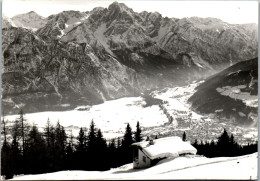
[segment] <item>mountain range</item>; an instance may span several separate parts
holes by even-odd
[[[72,11],[66,11],[44,18],[33,12],[12,17],[11,19],[3,16],[2,23],[2,102],[4,114],[15,114],[22,108],[29,112],[52,110],[66,110],[81,105],[101,103],[106,100],[129,96],[135,96],[157,89],[179,85],[184,85],[192,81],[205,78],[236,63],[257,57],[258,33],[256,24],[230,24],[214,18],[202,18],[194,17],[181,19],[164,17],[158,12],[145,12],[137,13],[122,3],[114,2],[107,8],[98,7],[86,12]]]

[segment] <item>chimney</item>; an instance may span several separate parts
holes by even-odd
[[[150,140],[149,143],[150,145],[154,145],[154,141],[152,140]]]

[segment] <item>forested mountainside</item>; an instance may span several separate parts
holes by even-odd
[[[216,114],[220,118],[225,118],[239,124],[250,125],[250,124],[257,125],[258,116],[258,58],[240,62],[232,66],[209,78],[203,83],[196,88],[197,90],[189,100],[192,104],[193,108],[197,111],[204,113],[210,114],[211,113]]]

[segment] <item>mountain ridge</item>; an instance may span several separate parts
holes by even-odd
[[[2,74],[3,80],[3,98],[2,102],[6,113],[12,114],[23,108],[30,112],[34,112],[39,110],[64,109],[74,108],[79,103],[91,104],[126,96],[136,95],[156,89],[184,84],[207,77],[230,65],[243,60],[257,57],[257,32],[251,27],[231,25],[221,21],[216,22],[211,19],[203,19],[199,18],[183,19],[167,18],[156,12],[152,13],[146,12],[137,13],[122,3],[113,3],[107,8],[95,8],[91,11],[86,12],[72,11],[65,11],[48,17],[46,24],[35,31],[28,30],[18,27],[3,28],[3,40],[2,44],[3,50],[3,70]],[[71,104],[67,108],[60,105]]]

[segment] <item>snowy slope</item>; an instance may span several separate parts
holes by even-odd
[[[98,171],[63,171],[51,173],[35,175],[27,175],[14,177],[14,180],[62,180],[75,180],[98,179],[248,179],[257,179],[257,153],[238,157],[230,157],[208,158],[196,156],[194,157],[179,157],[175,159],[170,159],[161,161],[155,166],[150,168],[137,170],[132,168],[132,164],[124,165],[118,168],[107,171],[102,172]]]

